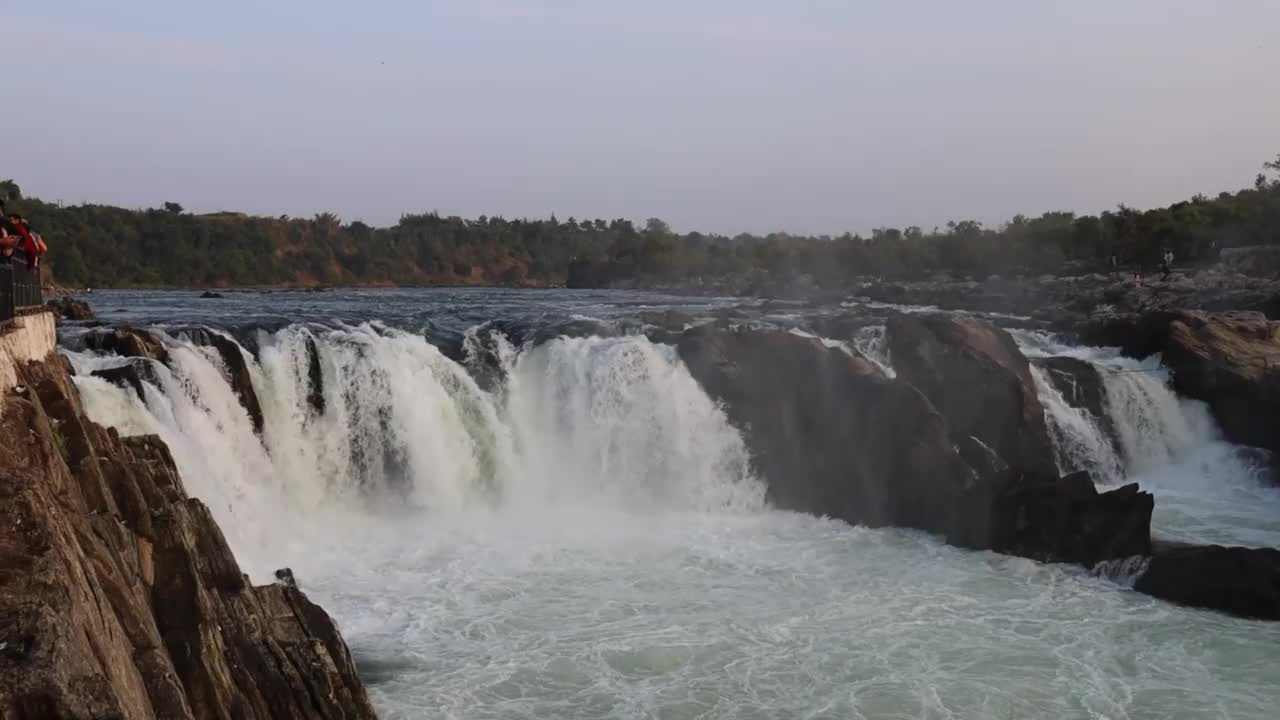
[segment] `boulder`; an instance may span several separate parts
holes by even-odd
[[[1148,554],[1150,550],[1150,525],[1155,499],[1134,483],[1099,494],[1088,472],[1078,472],[1061,478],[1036,481],[1027,479],[1009,484],[993,515],[997,523],[995,550],[1047,561],[1077,563],[1090,568],[1100,562]]]
[[[867,359],[825,346],[819,341],[782,331],[737,329],[706,325],[683,332],[676,343],[680,356],[709,395],[722,404],[731,423],[742,430],[752,454],[754,468],[767,485],[769,502],[780,508],[838,518],[854,524],[913,527],[944,535],[958,542],[981,545],[986,534],[985,519],[960,510],[960,496],[977,493],[974,475],[954,450],[946,421],[915,387],[891,379]]]
[[[1162,361],[1170,369],[1174,388],[1181,394],[1205,401],[1228,439],[1235,443],[1280,452],[1280,322],[1270,321],[1259,313],[1209,313],[1188,310],[1171,317],[1167,329]]]
[[[91,376],[100,378],[126,389],[133,389],[140,399],[145,399],[143,384],[148,383],[158,387],[160,383],[153,361],[141,358],[135,358],[121,366],[96,370],[92,372]]]
[[[1223,611],[1242,617],[1280,621],[1280,549],[1209,546],[1193,546],[1174,543],[1157,543],[1147,568],[1136,580],[1135,590],[1179,604]]]
[[[140,357],[155,360],[167,364],[169,360],[169,352],[159,338],[146,330],[125,326],[102,331],[98,331],[87,334],[83,339],[87,348],[100,352],[114,354],[126,357]]]
[[[330,618],[297,588],[282,583],[253,588],[244,576],[207,507],[186,494],[166,445],[156,437],[123,437],[86,419],[64,364],[52,360],[23,365],[20,378],[30,391],[3,397],[0,432],[23,441],[0,444],[0,686],[0,718],[98,718],[257,718],[360,720],[375,717],[346,646]]]
[[[91,321],[97,318],[88,303],[76,299],[69,296],[63,296],[49,300],[47,304],[61,319],[73,321]]]
[[[973,318],[939,315],[900,315],[891,317],[886,324],[886,337],[897,375],[919,389],[946,418],[955,437],[975,437],[994,450],[1012,466],[1035,476],[1056,476],[1053,449],[1044,415],[1027,361],[1009,334],[987,322]]]
[[[308,334],[306,341],[306,345],[308,361],[308,387],[307,400],[309,405],[318,416],[325,413],[326,404],[324,394],[322,365],[317,345],[314,338]]]
[[[223,299],[225,296],[220,293],[212,291],[206,291],[200,295],[200,299]]]
[[[687,327],[695,322],[695,318],[680,310],[670,309],[665,311],[641,311],[637,317],[640,322],[668,332],[677,333],[683,332]]]
[[[252,377],[240,345],[234,340],[218,333],[204,329],[196,329],[185,333],[194,344],[213,348],[218,353],[227,374],[227,380],[249,416],[256,432],[261,433],[264,421],[260,402],[252,383]]]

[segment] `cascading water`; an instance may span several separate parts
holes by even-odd
[[[1089,469],[1101,484],[1137,482],[1158,495],[1152,529],[1160,536],[1191,541],[1270,546],[1280,545],[1280,529],[1273,520],[1280,512],[1280,494],[1262,485],[1261,470],[1243,451],[1225,442],[1205,403],[1178,397],[1170,387],[1168,374],[1157,355],[1140,361],[1122,357],[1117,350],[1064,345],[1043,333],[1014,333],[1025,354],[1031,357],[1067,356],[1090,363],[1101,375],[1106,399],[1105,408],[1116,436],[1112,438],[1090,412],[1071,406],[1040,368],[1032,366],[1037,390],[1052,431],[1062,470]]]
[[[468,333],[466,362],[456,363],[418,335],[371,325],[326,328],[299,326],[257,335],[248,365],[266,422],[259,436],[225,378],[217,352],[169,337],[172,369],[158,366],[141,399],[88,373],[120,359],[71,352],[89,415],[126,433],[158,433],[170,445],[189,491],[209,504],[246,570],[263,581],[279,566],[292,565],[305,589],[338,619],[382,717],[576,718],[899,717],[1268,717],[1279,698],[1274,683],[1276,631],[1167,605],[1074,569],[947,547],[920,533],[862,528],[766,509],[741,438],[681,365],[673,349],[637,337],[557,339],[532,347],[511,347],[499,337]],[[1139,457],[1167,446],[1176,460],[1183,444],[1132,443]],[[855,337],[858,349],[883,347],[882,334]],[[1121,579],[1137,574],[1135,567],[1118,563],[1111,574]],[[319,365],[323,394],[313,394],[312,364]]]
[[[1090,471],[1097,482],[1108,484],[1120,481],[1125,476],[1125,468],[1112,442],[1106,435],[1096,418],[1087,410],[1072,405],[1047,376],[1047,370],[1032,364],[1031,373],[1053,437],[1057,465],[1060,472],[1065,473],[1083,469]]]
[[[896,372],[893,368],[887,344],[885,326],[881,325],[871,325],[859,329],[854,333],[853,345],[859,352],[881,368],[890,377],[896,377]]]
[[[252,557],[276,528],[287,543],[307,514],[365,509],[444,515],[482,506],[547,503],[634,509],[647,507],[677,510],[758,510],[763,505],[763,486],[751,477],[744,441],[676,358],[674,350],[637,336],[617,338],[561,338],[521,352],[508,348],[501,355],[507,381],[492,393],[481,389],[466,370],[418,335],[368,325],[315,332],[302,326],[258,335],[260,362],[250,366],[265,420],[260,439],[221,371],[221,361],[214,352],[168,336],[173,370],[157,365],[160,387],[145,386],[145,404],[132,403],[130,392],[89,375],[96,368],[119,360],[74,354],[85,404],[91,416],[129,432],[156,432],[168,442],[190,490],[231,515],[233,531],[250,533],[236,547]],[[323,380],[323,413],[311,405],[310,348],[318,354]],[[265,579],[265,564],[254,575]]]

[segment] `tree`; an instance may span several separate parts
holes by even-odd
[[[164,202],[163,207],[164,211],[174,215],[182,214],[184,210],[183,206],[178,203],[172,202]]]

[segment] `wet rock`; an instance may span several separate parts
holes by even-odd
[[[200,295],[200,299],[222,299],[226,296],[220,293],[212,291],[206,291]]]
[[[1030,361],[1044,370],[1047,377],[1069,405],[1089,413],[1100,428],[1113,447],[1119,448],[1118,434],[1107,405],[1107,392],[1101,373],[1094,364],[1072,357],[1058,356],[1034,359]]]
[[[252,383],[252,376],[240,346],[236,341],[218,333],[203,329],[196,329],[186,333],[194,344],[214,348],[221,359],[230,385],[249,416],[257,433],[261,433],[264,421],[260,402]]]
[[[1099,494],[1088,472],[1077,472],[1058,479],[1034,480],[1023,479],[1009,484],[994,516],[1002,524],[997,531],[995,549],[1047,561],[1070,562],[1092,567],[1100,562],[1144,555],[1150,553],[1150,525],[1155,499],[1134,483]]]
[[[47,361],[22,366],[22,381],[34,392],[6,398],[0,433],[24,441],[0,444],[0,628],[0,718],[207,718],[216,717],[362,720],[375,717],[346,648],[330,618],[293,586],[250,587],[206,506],[186,495],[166,445],[156,437],[123,437],[84,418],[75,387],[61,363]]]
[[[687,327],[695,322],[694,318],[687,313],[672,309],[664,311],[644,311],[638,314],[638,318],[641,322],[663,330],[676,333],[683,332]]]
[[[125,326],[87,334],[84,338],[84,343],[87,348],[100,352],[114,354],[126,357],[139,357],[151,359],[167,364],[169,360],[169,352],[159,338],[146,330]]]
[[[96,316],[88,303],[68,296],[63,296],[49,300],[47,304],[61,319],[80,322],[96,320]]]
[[[1280,322],[1270,321],[1259,313],[1226,313],[1182,312],[1171,318],[1167,328],[1167,338],[1162,351],[1163,362],[1170,369],[1174,388],[1181,394],[1206,401],[1227,438],[1237,444],[1264,448],[1273,452],[1280,451],[1280,356]]]
[[[293,571],[289,568],[276,569],[274,574],[277,582],[285,587],[296,589],[297,583]]]
[[[886,337],[898,376],[918,388],[946,418],[956,439],[975,437],[994,450],[1012,466],[1035,476],[1056,476],[1052,444],[1027,360],[1008,333],[983,320],[945,315],[900,315],[889,318],[886,327]]]
[[[966,436],[958,439],[955,450],[977,477],[985,484],[994,485],[1009,473],[1011,469],[1006,461],[996,452],[976,437]]]
[[[306,341],[306,347],[308,359],[308,387],[307,400],[309,405],[317,415],[324,415],[326,406],[323,383],[323,375],[319,351],[315,339],[308,334]]]
[[[769,501],[781,508],[838,518],[854,524],[915,527],[977,544],[986,533],[985,520],[961,509],[960,496],[975,492],[973,474],[953,449],[946,421],[914,387],[891,379],[867,359],[824,347],[819,341],[782,331],[731,329],[709,325],[688,330],[677,340],[680,356],[709,395],[723,404],[731,422],[744,432],[759,476],[767,483]]]
[[[158,375],[152,361],[139,358],[117,367],[95,370],[90,374],[124,388],[134,390],[139,398],[145,400],[144,383],[149,383],[159,388],[160,384]]]
[[[1193,546],[1174,543],[1157,543],[1148,566],[1135,582],[1135,590],[1179,604],[1222,611],[1248,618],[1280,620],[1280,549],[1209,546]]]

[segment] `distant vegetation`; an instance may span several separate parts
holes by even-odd
[[[1163,248],[1172,248],[1180,262],[1207,257],[1217,247],[1280,242],[1280,157],[1266,165],[1251,188],[1211,198],[1200,195],[1166,208],[1142,211],[1123,206],[1095,217],[1055,211],[1033,218],[1018,216],[996,230],[969,219],[926,230],[918,227],[876,229],[869,237],[847,234],[837,237],[677,234],[657,218],[638,226],[627,220],[545,220],[443,217],[435,213],[404,215],[396,225],[379,229],[324,213],[308,219],[247,216],[237,213],[189,214],[176,202],[143,211],[98,205],[61,206],[22,196],[17,183],[0,181],[0,197],[8,197],[10,211],[25,214],[50,242],[48,265],[56,282],[64,286],[449,285],[547,286],[568,283],[572,264],[575,284],[676,284],[693,280],[764,272],[779,276],[807,276],[820,287],[837,288],[862,275],[905,280],[945,272],[968,275],[1054,272],[1073,260],[1104,264],[1114,252],[1122,263],[1154,267]]]

